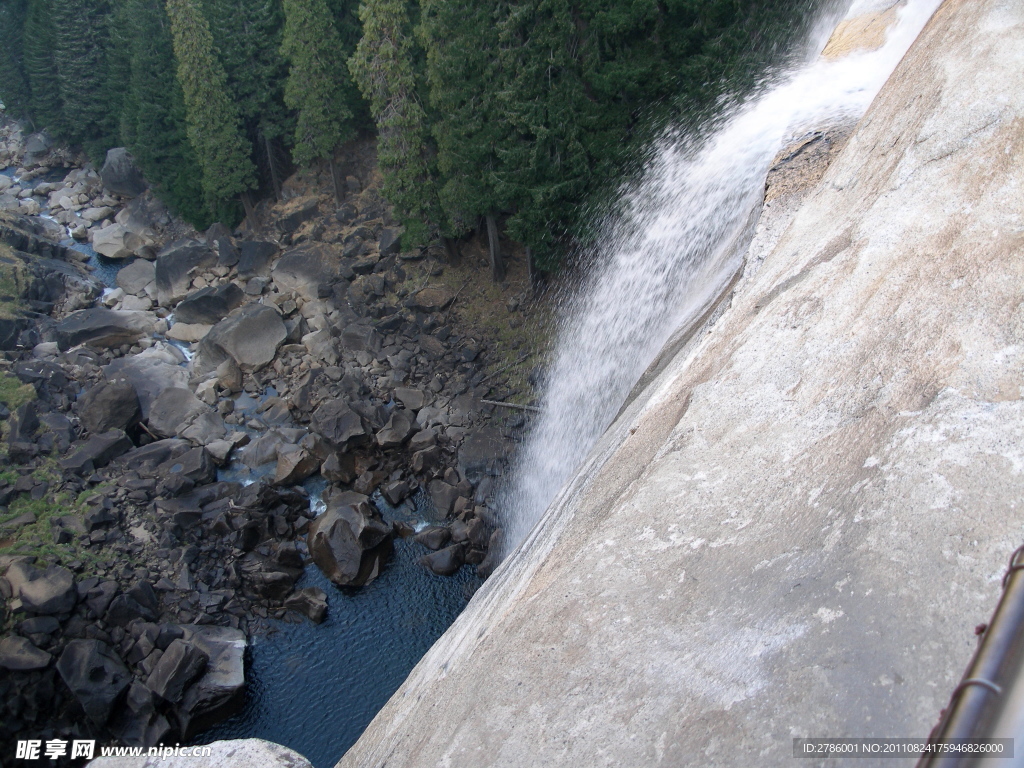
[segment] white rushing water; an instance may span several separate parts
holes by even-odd
[[[505,551],[511,551],[525,538],[613,420],[635,384],[675,331],[697,317],[734,275],[749,244],[751,214],[759,210],[770,163],[787,141],[813,127],[862,115],[942,0],[907,0],[882,48],[831,61],[819,58],[787,74],[731,114],[714,133],[700,143],[672,137],[661,142],[635,191],[627,192],[619,219],[605,224],[604,246],[589,280],[562,309],[562,318],[543,396],[544,412],[539,416],[500,502],[506,526]],[[888,5],[880,0],[856,0],[850,15]]]

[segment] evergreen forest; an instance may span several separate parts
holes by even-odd
[[[217,220],[234,225],[256,200],[280,195],[281,181],[296,168],[317,165],[332,169],[335,152],[353,138],[375,136],[385,195],[410,232],[423,241],[458,238],[485,225],[527,246],[540,266],[552,269],[573,244],[586,239],[589,214],[641,166],[644,148],[669,125],[692,124],[722,99],[741,99],[806,29],[814,0],[362,0],[0,0],[0,92],[7,114],[84,151],[98,164],[109,147],[128,146],[159,197],[176,213],[201,229]]]

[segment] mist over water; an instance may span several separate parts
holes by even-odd
[[[908,0],[882,48],[831,61],[819,58],[780,76],[745,103],[733,108],[714,132],[705,137],[668,136],[655,148],[640,183],[626,194],[616,219],[604,222],[603,248],[594,255],[590,279],[560,307],[560,320],[539,416],[499,501],[506,527],[506,552],[511,552],[523,541],[611,423],[640,377],[675,331],[695,319],[724,288],[741,265],[751,234],[750,219],[762,204],[765,180],[772,160],[789,141],[814,127],[862,115],[942,0]],[[821,51],[834,24],[824,22],[811,48]],[[855,0],[851,14],[877,9],[881,0]]]

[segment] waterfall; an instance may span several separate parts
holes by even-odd
[[[604,245],[594,257],[590,278],[559,308],[561,317],[542,399],[543,410],[522,448],[510,481],[499,499],[506,530],[505,551],[509,552],[522,542],[616,416],[633,387],[675,331],[695,319],[726,286],[740,267],[751,236],[750,218],[759,211],[770,163],[787,141],[812,127],[861,116],[942,0],[906,0],[882,48],[833,60],[821,58],[780,76],[745,103],[732,108],[714,132],[700,140],[668,135],[657,146],[639,184],[625,195],[617,217],[602,224]],[[876,0],[856,0],[850,14],[891,4]]]

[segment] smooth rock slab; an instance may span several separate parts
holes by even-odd
[[[1001,0],[943,2],[834,162],[760,262],[749,261],[713,323],[665,354],[663,370],[648,379],[518,550],[500,566],[342,760],[340,766],[646,766],[793,766],[793,736],[928,736],[977,647],[972,627],[991,618],[1009,556],[1022,543],[1024,484],[1024,245],[1024,170],[1019,160],[1024,91],[1016,86],[1024,40],[1024,7]]]

